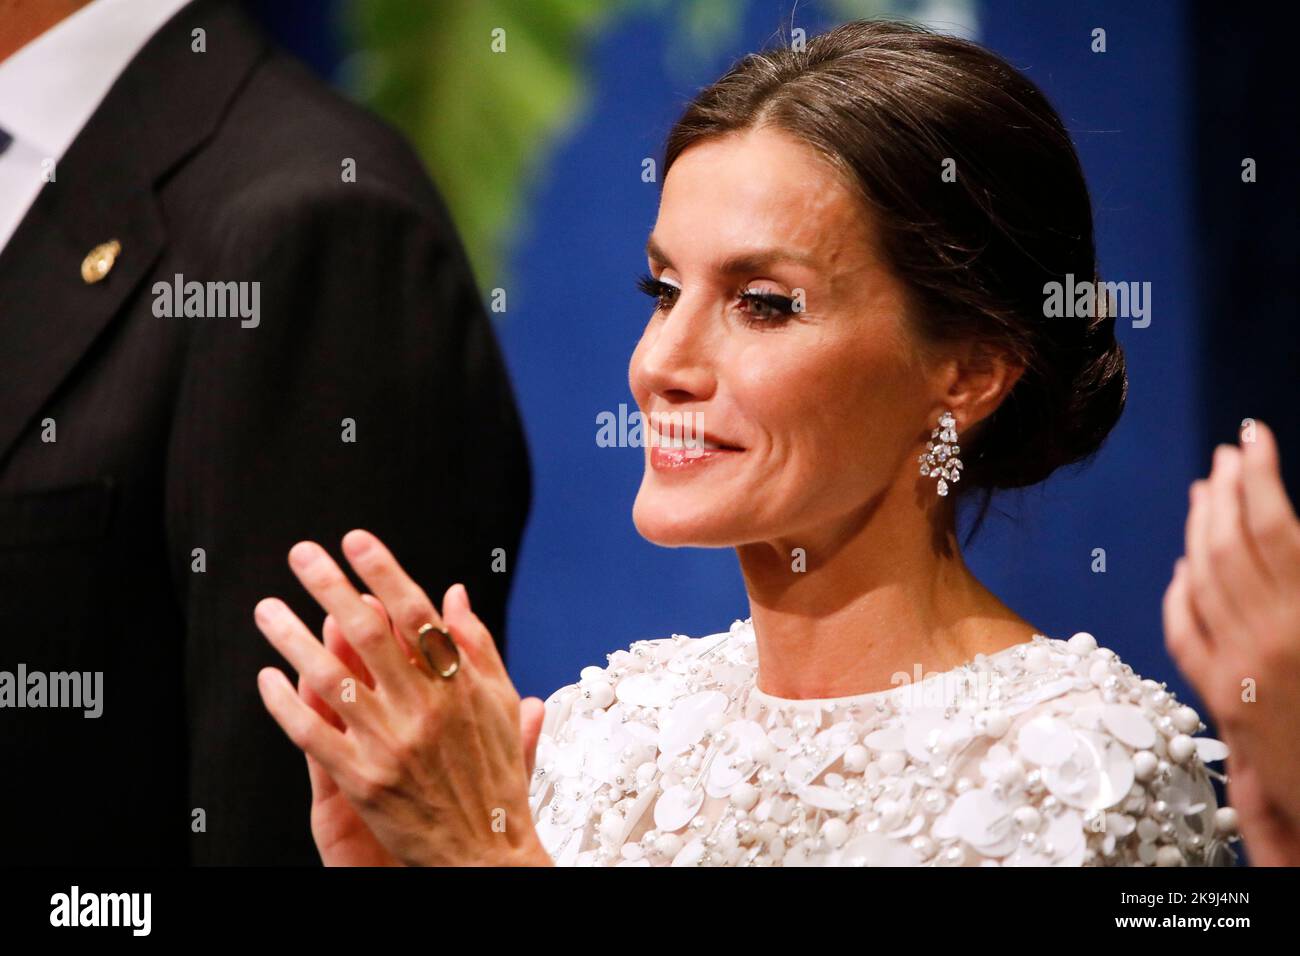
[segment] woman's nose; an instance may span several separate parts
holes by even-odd
[[[699,400],[709,398],[715,380],[710,353],[713,346],[709,332],[710,317],[703,308],[692,313],[683,308],[684,298],[666,315],[649,325],[633,369],[634,380],[645,390],[673,400]]]

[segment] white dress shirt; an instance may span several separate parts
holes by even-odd
[[[0,155],[0,252],[6,246],[52,172],[57,187],[57,165],[121,73],[156,31],[191,0],[93,0],[0,62],[0,146],[12,139]]]

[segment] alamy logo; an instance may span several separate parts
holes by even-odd
[[[1076,281],[1072,273],[1065,276],[1065,282],[1048,282],[1043,287],[1044,300],[1043,313],[1046,318],[1077,317],[1092,317],[1102,314],[1112,317],[1133,318],[1133,328],[1145,328],[1150,325],[1151,293],[1151,282]],[[1104,296],[1105,312],[1098,310]]]
[[[0,671],[0,708],[54,708],[83,709],[85,718],[99,718],[103,710],[103,672],[55,672],[29,671],[25,664],[19,663],[16,672]]]
[[[56,927],[130,927],[134,936],[148,936],[151,931],[151,893],[82,893],[77,885],[73,885],[68,893],[56,893],[51,898],[50,925]]]
[[[197,281],[185,281],[183,274],[177,273],[172,283],[161,281],[154,283],[152,290],[154,295],[153,314],[160,318],[185,317],[212,318],[239,317],[242,328],[256,328],[260,322],[260,281],[201,282]]]
[[[596,441],[597,447],[649,447],[684,448],[688,456],[698,457],[709,445],[704,433],[703,412],[653,412],[647,417],[638,410],[629,413],[626,403],[619,403],[618,412],[602,411],[596,415],[597,432]]]
[[[925,672],[920,664],[915,663],[911,674],[905,671],[899,671],[891,675],[891,685],[907,689],[898,691],[897,701],[907,700],[909,707],[945,709],[962,702],[971,702],[985,708],[992,706],[995,702],[992,679],[988,671],[963,668],[946,672]]]

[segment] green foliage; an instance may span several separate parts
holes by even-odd
[[[357,0],[349,6],[349,27],[362,54],[350,66],[350,83],[360,98],[404,132],[413,142],[447,201],[481,285],[501,285],[500,263],[509,228],[517,221],[525,188],[540,174],[555,138],[581,110],[589,89],[582,62],[587,41],[611,13],[627,4],[624,0],[447,0],[437,3],[402,0]],[[494,30],[498,46],[504,41],[504,52],[493,52]]]

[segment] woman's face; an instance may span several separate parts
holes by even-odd
[[[917,480],[918,429],[928,428],[933,395],[904,320],[902,286],[882,265],[864,206],[820,155],[783,132],[763,128],[698,142],[678,156],[666,179],[647,254],[657,303],[630,362],[630,385],[645,420],[646,467],[632,514],[642,536],[665,546],[729,546],[777,540],[797,547],[851,532],[867,515],[869,504],[896,482]],[[785,311],[787,299],[802,303],[802,311]],[[696,447],[666,448],[674,437]]]

